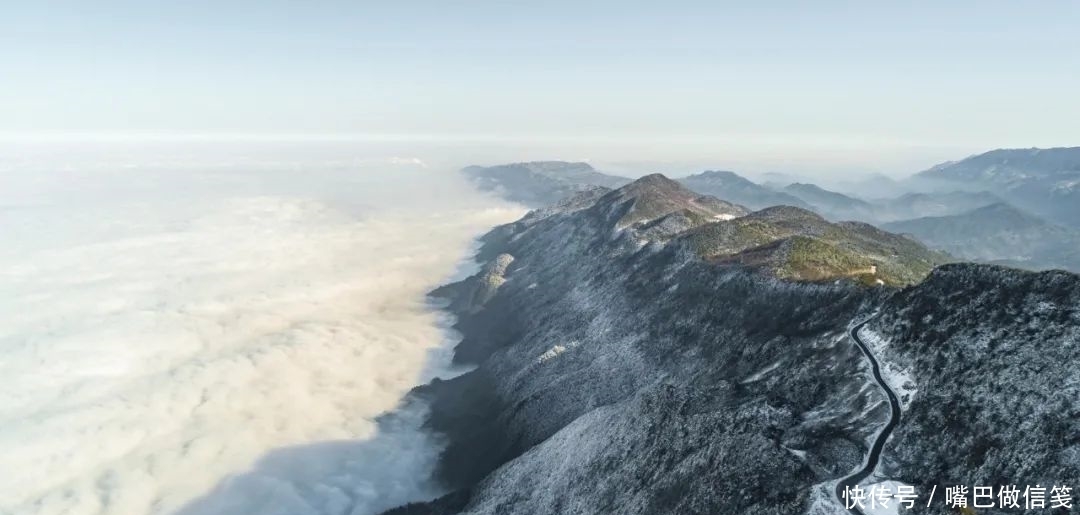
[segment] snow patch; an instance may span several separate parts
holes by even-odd
[[[834,494],[837,482],[837,480],[827,482],[818,484],[813,487],[810,493],[809,505],[806,511],[806,515],[848,515],[848,511],[840,504]]]
[[[568,349],[561,345],[555,345],[550,349],[545,352],[538,357],[537,361],[540,363],[544,363],[553,359],[557,357]]]
[[[784,447],[784,449],[790,452],[797,457],[805,461],[806,457],[806,451]]]
[[[871,349],[878,360],[882,377],[889,386],[897,395],[900,399],[902,409],[906,410],[914,397],[918,392],[917,385],[910,371],[902,368],[898,365],[884,359],[885,353],[890,342],[878,333],[863,326],[858,335]]]
[[[779,367],[781,363],[780,362],[776,362],[762,369],[743,380],[741,383],[744,384],[755,382],[762,379],[766,375]]]

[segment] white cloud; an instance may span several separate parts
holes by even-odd
[[[240,167],[226,174],[111,170],[53,180],[33,179],[34,203],[24,205],[10,195],[0,198],[9,208],[0,229],[10,236],[0,257],[0,471],[19,471],[0,482],[0,512],[41,514],[170,513],[209,493],[190,509],[205,513],[368,513],[437,492],[425,479],[439,444],[418,428],[422,405],[405,411],[379,429],[374,417],[395,407],[405,392],[420,381],[445,338],[445,320],[425,304],[424,293],[450,274],[476,234],[521,212],[471,193],[450,174],[396,168],[390,174],[352,168],[270,172]]]

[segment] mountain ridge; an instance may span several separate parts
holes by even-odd
[[[711,170],[677,179],[680,183],[695,191],[746,206],[751,209],[756,210],[776,205],[790,205],[810,209],[810,205],[797,197],[784,192],[779,192],[757,184],[731,171],[721,171]]]
[[[889,412],[861,350],[845,336],[851,323],[878,312],[866,335],[884,369],[912,378],[902,391],[905,412],[881,455],[880,473],[916,486],[923,495],[936,485],[1080,481],[1080,461],[1068,457],[1080,441],[1052,437],[1070,419],[1046,419],[1047,409],[1031,409],[1026,399],[1054,398],[1066,414],[1080,411],[1080,395],[1057,393],[1064,378],[1077,373],[1075,360],[1067,360],[1080,341],[1080,277],[1062,272],[1028,273],[987,265],[949,264],[935,267],[923,281],[901,288],[863,286],[857,281],[794,281],[741,266],[724,266],[702,258],[680,243],[687,234],[745,219],[808,238],[837,226],[804,209],[782,207],[653,235],[644,233],[679,210],[612,229],[619,196],[608,190],[496,229],[484,239],[485,270],[469,279],[439,289],[436,294],[451,301],[463,338],[455,350],[455,362],[476,367],[466,374],[417,389],[432,404],[428,425],[448,438],[437,475],[452,493],[429,503],[417,503],[388,512],[394,515],[612,513],[635,515],[697,513],[797,514],[818,515],[843,511],[832,494],[834,482],[858,468]],[[966,376],[969,341],[1013,349],[1006,362],[1022,363],[1036,352],[1039,364],[1058,367],[1045,380],[1033,370],[1010,376],[988,368]],[[1017,393],[1007,405],[975,411],[996,384]],[[1009,411],[1036,415],[1020,430]],[[494,284],[489,296],[475,297],[476,284]],[[983,459],[988,444],[995,452],[993,459]],[[1052,349],[1036,341],[1063,342]],[[490,282],[490,271],[497,271],[501,281]]]
[[[998,149],[968,157],[959,161],[943,163],[914,175],[911,180],[914,184],[947,184],[970,188],[974,187],[988,190],[1001,196],[1011,203],[1073,229],[1080,229],[1080,147],[1057,147],[1048,149],[1033,148],[1027,149]]]
[[[535,208],[551,205],[578,192],[594,187],[615,188],[631,182],[631,179],[601,173],[586,162],[546,161],[533,161],[491,166],[468,166],[461,171],[479,190],[497,193],[509,200]]]
[[[1062,268],[1080,272],[1080,233],[1048,222],[1030,213],[1003,202],[999,202],[956,215],[920,218],[884,224],[883,228],[894,232],[911,234],[931,246],[966,259],[1037,269]]]

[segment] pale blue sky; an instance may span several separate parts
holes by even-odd
[[[902,152],[951,153],[1005,146],[1080,146],[1080,3],[1074,1],[830,2],[651,2],[249,1],[6,2],[0,24],[0,134],[20,136],[65,133],[124,134],[374,135],[405,139],[540,142],[558,149],[561,141],[578,153],[594,148],[628,152],[627,159],[664,160],[679,152],[706,155],[718,147],[737,148],[752,155],[824,156],[854,152],[867,156]]]

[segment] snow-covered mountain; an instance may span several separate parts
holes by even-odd
[[[433,292],[449,301],[464,337],[456,350],[456,361],[477,366],[467,374],[418,389],[433,405],[428,425],[448,438],[438,475],[451,493],[439,499],[392,510],[393,514],[712,514],[843,513],[833,493],[836,481],[859,467],[890,410],[866,360],[846,332],[854,322],[878,313],[864,331],[895,389],[903,393],[904,414],[870,482],[892,477],[918,487],[925,497],[934,481],[1078,484],[1080,476],[1076,348],[1080,343],[1080,277],[1062,272],[1030,273],[982,265],[953,264],[932,271],[915,264],[933,255],[913,241],[868,227],[833,224],[801,208],[780,207],[723,220],[724,204],[712,204],[660,177],[652,176],[614,191],[591,191],[492,231],[483,238],[481,273]],[[773,248],[795,239],[826,245],[843,257],[824,267],[816,251],[794,259],[827,275],[788,276],[752,256],[794,257]],[[869,286],[847,260],[886,248],[897,265],[910,267],[909,287]]]

